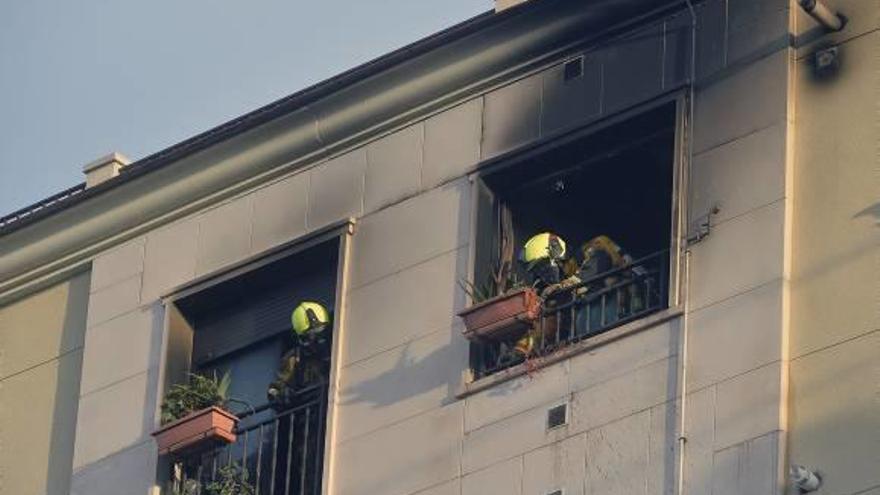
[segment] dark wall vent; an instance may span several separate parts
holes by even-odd
[[[583,76],[584,68],[584,61],[583,57],[579,57],[568,61],[564,63],[564,81],[570,81],[579,78]]]
[[[565,425],[567,422],[567,404],[563,404],[554,407],[548,410],[547,421],[547,425],[548,429],[559,427]]]

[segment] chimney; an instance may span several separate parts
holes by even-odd
[[[88,189],[106,181],[118,175],[121,168],[129,164],[130,160],[120,153],[114,152],[88,163],[83,167],[83,171],[86,176],[86,188]]]
[[[495,13],[500,12],[507,9],[526,2],[528,0],[495,0]]]

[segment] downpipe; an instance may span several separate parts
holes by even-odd
[[[690,243],[686,238],[685,243],[683,275],[684,291],[683,314],[678,353],[678,373],[680,388],[678,400],[677,451],[677,468],[675,494],[684,495],[685,491],[686,457],[687,438],[686,433],[687,403],[686,399],[688,374],[687,370],[689,327],[689,298],[691,254]],[[693,140],[696,76],[697,36],[697,16],[692,0],[685,0],[691,19],[691,40],[690,81],[687,123],[687,167],[690,168],[694,154]]]

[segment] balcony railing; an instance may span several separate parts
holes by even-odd
[[[549,355],[562,348],[587,338],[607,331],[668,307],[668,295],[669,275],[668,264],[669,250],[664,250],[636,260],[623,267],[605,272],[589,279],[566,285],[544,294],[542,312],[532,331],[531,351],[527,357],[516,351],[516,342],[488,342],[473,344],[473,370],[477,378],[489,375],[531,359]]]
[[[321,493],[327,387],[323,384],[300,390],[289,408],[276,412],[267,404],[238,415],[240,419],[235,443],[181,459],[177,467],[177,481],[178,491],[187,495],[207,495],[211,493],[206,487],[219,480],[223,469],[232,467],[253,490],[245,492],[257,495],[317,495]],[[179,487],[190,487],[187,493]]]

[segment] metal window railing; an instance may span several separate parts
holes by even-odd
[[[546,356],[566,346],[638,319],[668,307],[669,270],[668,266],[669,250],[664,250],[633,261],[626,266],[605,272],[589,279],[562,286],[542,295],[543,302],[541,313],[529,334],[532,338],[529,344],[531,350],[527,357],[515,350],[516,341],[499,341],[475,343],[473,349],[473,371],[477,378],[489,375],[531,359]]]
[[[319,495],[322,490],[322,477],[327,387],[324,383],[300,391],[290,407],[277,413],[267,404],[239,415],[240,423],[236,430],[237,437],[234,443],[180,459],[177,465],[178,477],[174,482],[178,487],[195,486],[195,495],[203,495],[209,493],[205,488],[217,481],[223,468],[233,466],[238,473],[245,473],[243,477],[250,486],[254,495]]]

